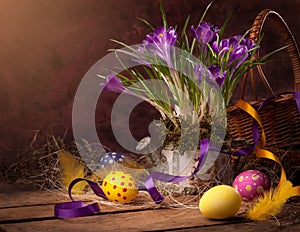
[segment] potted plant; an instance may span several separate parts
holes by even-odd
[[[147,154],[152,162],[148,169],[165,172],[174,175],[189,175],[198,156],[200,140],[208,137],[215,148],[210,153],[206,158],[203,167],[198,177],[204,176],[218,157],[227,130],[226,115],[226,108],[230,103],[231,97],[243,75],[256,65],[265,62],[267,55],[254,63],[252,59],[259,48],[259,40],[256,44],[247,38],[248,31],[242,35],[235,35],[229,38],[223,38],[223,33],[226,27],[228,20],[220,27],[204,21],[204,17],[211,4],[206,9],[200,20],[198,25],[189,25],[189,16],[180,32],[176,27],[169,26],[162,5],[160,5],[163,22],[163,26],[155,27],[143,20],[152,30],[139,45],[131,46],[119,41],[113,40],[125,49],[113,49],[120,62],[120,66],[125,72],[111,72],[106,76],[100,76],[105,78],[105,83],[101,85],[104,91],[111,91],[133,95],[147,102],[160,112],[161,120],[151,123],[152,132],[151,136],[146,137],[136,144],[136,153]],[[126,55],[134,63],[133,67],[127,68],[121,57]],[[212,177],[208,174],[208,179]]]

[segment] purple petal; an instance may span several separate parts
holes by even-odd
[[[204,77],[209,76],[211,75],[210,70],[207,69],[207,68],[200,64],[196,64],[194,68],[195,78],[198,85],[200,84],[203,78]]]
[[[159,26],[161,27],[157,27],[154,31],[153,34],[155,35],[164,34],[166,31],[164,27],[163,26]]]
[[[115,74],[111,73],[110,73],[105,80],[105,83],[101,84],[100,85],[101,88],[103,88],[103,91],[108,91],[120,93],[126,90],[126,89],[121,82],[116,76]]]
[[[221,41],[220,42],[219,49],[222,50],[225,48],[229,48],[230,46],[229,39],[225,39]]]
[[[177,34],[174,28],[171,26],[167,31],[167,44],[171,45],[175,45],[175,44],[177,40],[178,35]]]
[[[211,73],[213,76],[214,77],[220,76],[219,75],[221,69],[220,66],[216,65],[211,65],[213,66],[209,66],[208,69]]]
[[[219,53],[219,47],[217,41],[214,41],[211,46],[213,51],[217,53]]]
[[[196,38],[197,41],[203,44],[209,43],[213,42],[216,38],[217,33],[219,32],[219,27],[218,29],[215,25],[207,23],[202,21],[196,29],[195,30],[194,26],[191,26],[191,31],[192,35]]]
[[[212,65],[208,67],[208,70],[211,72],[212,76],[213,77],[220,88],[223,86],[226,76],[226,72],[225,70],[222,74],[221,71],[221,67],[217,65]]]
[[[249,55],[248,52],[248,48],[247,50],[246,46],[239,46],[234,50],[232,51],[229,57],[228,65],[231,65],[234,61],[239,60],[238,62],[239,64],[236,68],[247,59]]]
[[[226,73],[227,75],[226,71],[224,72],[223,73],[223,74],[215,79],[215,80],[219,86],[221,89],[223,85],[226,77]]]
[[[191,32],[193,37],[195,37],[198,41],[196,30],[192,24],[191,28]]]
[[[157,27],[151,34],[147,35],[146,34],[146,38],[143,42],[144,46],[147,50],[152,52],[162,59],[162,60],[168,62],[166,63],[170,63],[170,49],[172,49],[169,47],[175,45],[178,36],[174,28],[175,27],[171,27],[167,30],[166,31],[164,27]],[[169,45],[171,46],[166,46]]]

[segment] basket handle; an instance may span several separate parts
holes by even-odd
[[[249,37],[252,41],[256,43],[259,38],[264,24],[266,19],[269,18],[270,22],[272,22],[280,34],[283,41],[286,47],[292,65],[294,78],[294,91],[300,91],[300,59],[298,47],[296,42],[288,26],[282,17],[276,11],[269,9],[264,9],[258,14],[253,23],[252,28],[250,32]],[[274,96],[275,94],[270,85],[262,69],[261,65],[257,65],[256,67],[259,75],[266,87],[269,93]],[[252,86],[256,100],[257,100],[257,96],[255,90],[253,69],[249,70],[252,80]],[[244,99],[245,92],[246,86],[246,75],[242,85],[242,90],[241,99]],[[254,57],[254,60],[257,60],[259,57],[259,53],[257,52]]]

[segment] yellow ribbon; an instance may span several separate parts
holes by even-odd
[[[243,110],[255,119],[258,124],[261,128],[261,133],[260,142],[259,146],[263,148],[264,147],[266,142],[266,138],[262,123],[258,114],[256,110],[248,103],[242,100],[239,100],[236,104],[237,107]]]
[[[254,118],[260,127],[261,129],[261,134],[260,141],[259,145],[255,148],[254,152],[257,157],[260,158],[265,158],[270,159],[274,161],[281,166],[281,175],[280,180],[278,186],[278,188],[280,188],[284,182],[288,181],[287,178],[286,173],[282,164],[279,159],[276,155],[269,151],[264,149],[264,147],[266,143],[266,139],[265,134],[262,123],[258,114],[256,110],[248,103],[242,100],[239,100],[236,105],[239,108],[243,110]],[[297,187],[293,187],[292,192],[293,192],[292,196],[300,195],[300,186],[295,186]]]

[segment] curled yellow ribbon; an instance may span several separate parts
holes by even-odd
[[[261,129],[261,134],[259,146],[256,147],[254,151],[255,155],[260,158],[265,158],[270,159],[274,161],[281,166],[281,175],[280,180],[278,185],[278,189],[282,186],[284,182],[288,181],[287,178],[286,173],[282,164],[279,159],[276,155],[269,151],[264,149],[264,147],[266,143],[266,138],[263,126],[258,113],[250,104],[242,100],[239,100],[236,105],[239,108],[243,110],[251,116],[257,122]],[[293,192],[292,196],[300,195],[300,186],[295,186],[297,187],[293,187],[292,192]]]
[[[237,107],[243,110],[255,119],[258,124],[261,128],[261,134],[259,146],[263,148],[265,146],[266,142],[266,138],[262,123],[258,114],[256,110],[248,103],[242,100],[239,100],[236,104]]]

